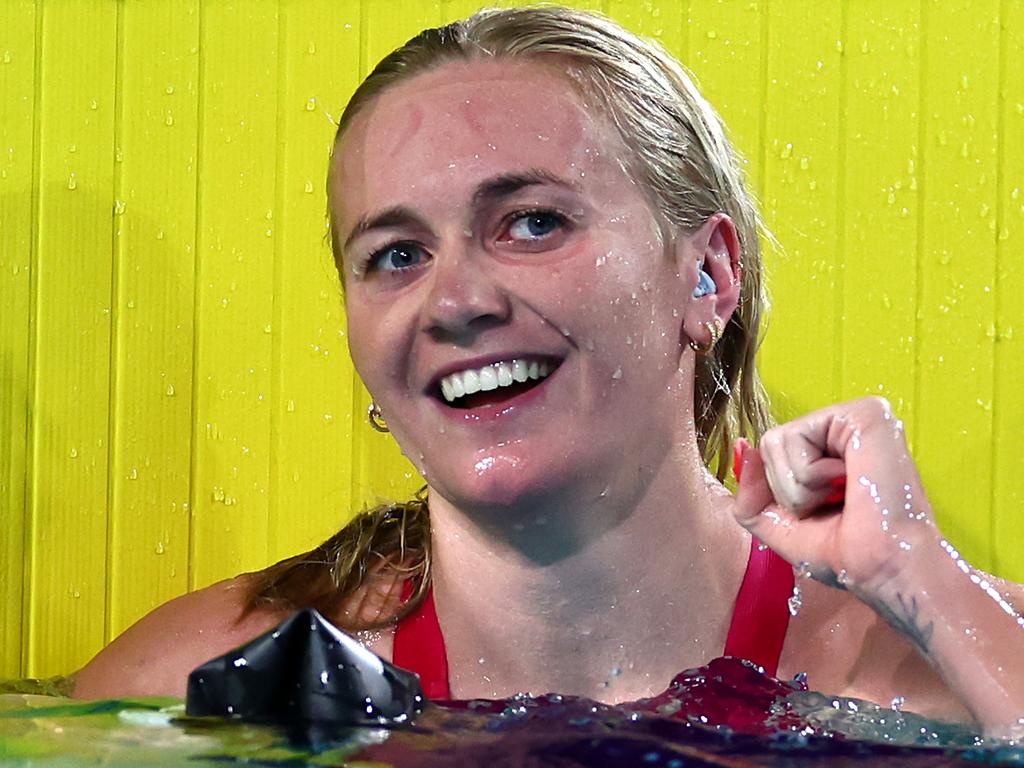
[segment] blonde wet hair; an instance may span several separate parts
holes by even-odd
[[[742,278],[739,304],[713,351],[697,356],[694,389],[695,428],[704,461],[723,479],[729,469],[731,444],[739,435],[756,439],[771,425],[767,401],[754,364],[761,324],[768,305],[763,279],[760,237],[767,234],[745,183],[741,160],[728,140],[720,117],[700,93],[684,67],[657,44],[634,35],[600,14],[547,5],[480,11],[468,19],[424,31],[385,57],[359,86],[340,117],[335,148],[358,113],[390,87],[449,62],[506,59],[555,65],[575,85],[585,102],[595,101],[609,118],[629,152],[624,168],[647,194],[669,237],[693,232],[715,213],[725,212],[735,223],[741,250]],[[430,544],[429,511],[424,491],[412,501],[367,509],[318,548],[275,565],[257,574],[250,596],[250,609],[267,603],[284,607],[313,606],[336,615],[338,606],[364,586],[369,573],[397,569],[411,578],[416,589],[398,610],[371,617],[353,616],[343,622],[350,631],[385,625],[416,609],[430,585]],[[333,253],[341,275],[344,256],[329,203],[328,209]],[[333,204],[334,186],[328,177],[328,201]]]

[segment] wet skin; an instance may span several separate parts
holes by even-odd
[[[626,153],[612,127],[596,118],[564,78],[538,65],[476,62],[470,67],[451,64],[387,91],[359,115],[337,150],[332,181],[337,235],[346,244],[344,271],[351,352],[359,373],[386,416],[399,443],[437,492],[461,509],[505,509],[599,498],[607,485],[625,484],[663,461],[672,442],[692,437],[690,371],[681,374],[683,316],[695,283],[698,255],[687,241],[665,244],[648,200],[618,162]],[[438,375],[522,356],[539,356],[559,363],[555,374],[522,396],[488,407],[459,410],[441,402]],[[498,183],[533,174],[533,183]]]
[[[778,428],[746,455],[739,503],[707,476],[697,451],[692,412],[693,353],[686,345],[713,316],[727,319],[735,306],[738,250],[729,220],[713,215],[701,229],[665,243],[643,194],[617,162],[628,154],[596,108],[584,104],[561,73],[531,65],[479,61],[443,67],[390,89],[363,110],[335,153],[332,197],[338,236],[347,243],[344,267],[352,356],[402,446],[430,479],[435,588],[455,696],[470,697],[552,689],[620,702],[659,692],[674,673],[720,654],[749,542],[737,520],[793,563],[807,561],[814,573],[847,574],[847,593],[807,582],[803,612],[791,625],[779,672],[785,677],[804,670],[818,689],[882,701],[905,696],[907,708],[950,717],[964,716],[953,691],[987,729],[1004,734],[1024,707],[1024,678],[1019,673],[1020,626],[1004,605],[1021,604],[1022,590],[969,568],[929,528],[930,509],[902,437],[894,441],[889,410],[872,399],[837,405]],[[244,576],[167,603],[136,624],[80,672],[76,696],[181,693],[185,672],[284,618],[266,610],[239,619],[247,590]],[[530,355],[559,363],[553,376],[517,397],[467,410],[442,404],[437,381],[452,370]],[[893,489],[902,505],[909,487],[916,506],[899,531],[885,527],[880,503]],[[814,510],[832,477],[846,472],[847,495],[841,515]],[[700,258],[712,272],[719,294],[692,300]],[[391,636],[386,632],[371,647],[387,658]],[[401,592],[394,577],[384,602]],[[609,688],[608,669],[624,669]]]

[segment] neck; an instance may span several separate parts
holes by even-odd
[[[609,702],[635,699],[662,691],[677,672],[721,654],[749,540],[729,514],[730,495],[703,469],[692,440],[675,442],[658,465],[640,475],[637,467],[597,496],[574,502],[564,493],[555,501],[502,510],[500,516],[465,513],[438,496],[431,496],[435,599],[446,642],[453,695],[460,698],[505,696],[520,691],[578,694]]]

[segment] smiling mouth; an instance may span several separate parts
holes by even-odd
[[[453,408],[470,409],[511,400],[535,387],[557,368],[558,363],[547,359],[517,359],[502,361],[471,369],[455,372],[442,378],[438,385],[442,402]]]

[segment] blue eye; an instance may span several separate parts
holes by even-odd
[[[520,215],[513,220],[509,227],[508,231],[510,239],[527,240],[534,240],[543,238],[549,235],[564,224],[564,217],[555,213],[536,211]]]
[[[380,250],[373,253],[368,261],[367,271],[399,271],[413,268],[418,266],[425,260],[426,255],[422,247],[414,243],[408,242],[400,242],[391,244]]]

